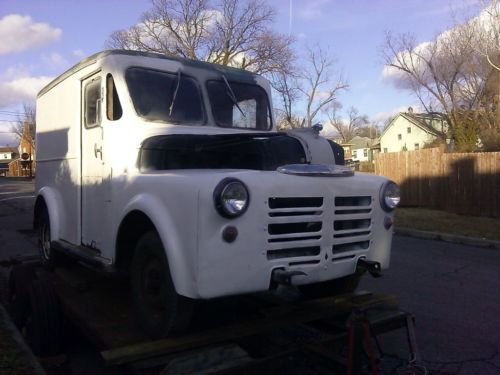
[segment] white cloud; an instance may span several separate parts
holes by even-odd
[[[42,61],[49,66],[55,68],[62,68],[67,67],[69,63],[68,62],[62,55],[56,52],[51,52],[53,53],[46,54],[42,54]]]
[[[2,81],[11,80],[16,78],[20,76],[29,76],[31,71],[33,70],[33,67],[20,63],[21,64],[16,64],[7,68],[7,69],[4,73],[0,74],[0,77]]]
[[[473,41],[478,49],[483,49],[486,51],[490,49],[498,49],[498,42],[496,42],[499,29],[497,19],[500,9],[500,4],[496,4],[496,10],[492,4],[481,11],[479,14],[463,24],[457,25],[449,29],[445,30],[434,39],[436,40],[423,42],[419,44],[411,51],[400,51],[394,61],[397,65],[401,65],[398,60],[412,67],[419,77],[425,81],[432,82],[433,78],[428,68],[426,61],[431,60],[431,55],[434,64],[446,66],[450,48],[455,49],[455,53],[460,52],[460,44],[456,44],[455,40],[461,40],[465,37],[462,34],[468,35],[463,31],[464,27],[472,26],[477,39]],[[396,68],[385,65],[381,73],[381,80],[391,83],[397,88],[402,89],[411,88],[411,84],[406,73]]]
[[[0,55],[3,54],[20,52],[31,48],[35,48],[59,39],[62,32],[60,28],[55,28],[46,23],[36,22],[29,16],[25,16],[17,14],[9,14],[0,19]]]
[[[14,122],[0,122],[0,147],[16,147],[19,143],[18,137],[13,133],[11,132],[12,128],[17,124]]]
[[[34,101],[38,92],[47,84],[52,80],[52,77],[42,76],[37,77],[27,76],[21,76],[12,80],[4,82],[0,82],[0,108],[24,102]]]

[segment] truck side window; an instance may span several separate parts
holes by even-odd
[[[112,121],[120,119],[122,115],[122,109],[121,105],[113,78],[111,74],[108,74],[106,78],[106,92],[107,98],[106,96],[107,109],[106,111],[108,120]]]
[[[101,81],[100,76],[90,82],[85,86],[84,93],[85,102],[84,115],[84,122],[86,128],[91,128],[99,125],[101,120],[100,116],[101,96]]]

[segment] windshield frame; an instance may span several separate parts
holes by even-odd
[[[207,124],[207,117],[206,106],[204,97],[205,95],[199,80],[194,76],[186,73],[185,71],[181,69],[175,72],[162,69],[153,68],[139,65],[131,65],[133,66],[128,66],[123,75],[124,80],[128,93],[129,98],[136,115],[143,120],[156,123],[157,122],[168,124],[190,126],[203,126]],[[174,76],[174,84],[180,72],[180,80],[185,79],[183,78],[190,79],[194,83],[198,91],[201,111],[201,119],[195,122],[191,121],[175,121],[164,119],[150,119],[139,113],[134,101],[131,88],[127,78],[127,73],[132,69],[139,69],[145,71],[170,75]]]
[[[205,87],[207,95],[207,98],[210,104],[210,108],[212,117],[216,126],[220,128],[231,129],[236,129],[249,131],[264,132],[269,132],[273,130],[274,123],[272,113],[270,99],[266,89],[256,82],[248,82],[237,80],[232,80],[225,75],[223,75],[218,78],[210,78],[205,81]],[[214,108],[214,104],[211,97],[209,87],[209,83],[214,82],[219,83],[225,86],[224,77],[226,81],[230,86],[232,91],[234,90],[234,84],[241,85],[251,86],[256,88],[264,94],[266,102],[267,111],[267,115],[269,122],[267,129],[264,129],[248,127],[226,126],[220,123],[217,119],[216,112]],[[230,97],[231,101],[233,99]]]

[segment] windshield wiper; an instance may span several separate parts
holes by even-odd
[[[227,88],[226,93],[233,103],[237,108],[240,112],[245,119],[246,117],[246,116],[239,105],[235,95],[229,83],[224,75],[222,75],[222,78]]]
[[[175,100],[180,86],[181,76],[181,72],[180,69],[177,73],[176,87],[169,107],[169,117],[171,117],[174,106]]]

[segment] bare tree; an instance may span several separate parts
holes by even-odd
[[[367,124],[359,127],[358,130],[357,135],[361,137],[366,137],[372,139],[373,139],[377,138],[380,134],[379,126],[378,125],[373,123],[371,124],[367,122]]]
[[[271,28],[275,15],[274,9],[262,0],[221,0],[219,6],[213,8],[208,0],[152,0],[152,8],[143,14],[139,23],[127,29],[115,31],[106,42],[109,47],[153,52],[233,66],[263,74],[278,71],[286,72],[294,58],[291,46],[294,38],[274,32]]]
[[[299,99],[301,94],[299,88],[298,76],[292,70],[290,73],[276,72],[271,75],[271,84],[279,100],[279,104],[275,108],[275,112],[277,115],[277,119],[278,129],[281,130],[300,127],[302,123],[302,119],[295,114],[294,110],[294,106]]]
[[[328,56],[327,52],[319,46],[312,48],[306,47],[307,54],[290,67],[286,74],[279,72],[271,75],[271,83],[278,98],[276,110],[282,128],[289,128],[310,127],[319,114],[324,112],[331,107],[339,104],[337,98],[339,92],[348,88],[348,84],[339,73],[334,72],[334,59]],[[298,105],[302,106],[305,101],[304,112],[297,109]]]
[[[312,48],[307,47],[307,52],[306,65],[302,77],[303,85],[297,88],[304,96],[306,100],[306,111],[301,126],[309,127],[312,126],[315,117],[329,105],[335,102],[339,92],[348,88],[349,86],[346,80],[340,74],[333,72],[334,64],[334,59],[329,56],[326,51],[319,46]]]
[[[459,147],[464,150],[474,149],[481,126],[496,127],[494,119],[486,113],[494,109],[490,104],[485,105],[485,85],[493,68],[487,64],[485,59],[480,58],[471,46],[472,40],[472,34],[464,34],[458,26],[441,34],[435,41],[417,44],[414,38],[408,34],[394,36],[390,33],[386,33],[386,39],[383,49],[383,55],[386,68],[396,73],[399,87],[412,91],[420,101],[427,112],[432,113],[438,110],[442,112],[451,130],[451,134]],[[487,125],[483,124],[486,119]]]
[[[35,149],[36,120],[36,110],[34,105],[28,103],[24,103],[22,113],[18,115],[17,121],[15,123],[12,127],[11,131],[15,134],[18,139],[21,139],[24,135],[24,134],[27,129],[28,135],[26,138],[30,143],[32,148]]]
[[[328,115],[331,124],[337,131],[342,139],[342,143],[347,143],[353,138],[358,135],[360,130],[364,125],[368,124],[368,117],[365,115],[360,115],[359,110],[352,106],[347,110],[347,119],[342,119],[338,113],[339,106],[331,106]]]
[[[454,19],[463,40],[469,41],[469,45],[476,53],[487,61],[489,65],[500,72],[500,3],[496,0],[489,1],[483,0],[481,2],[484,9],[479,16],[459,21]]]

